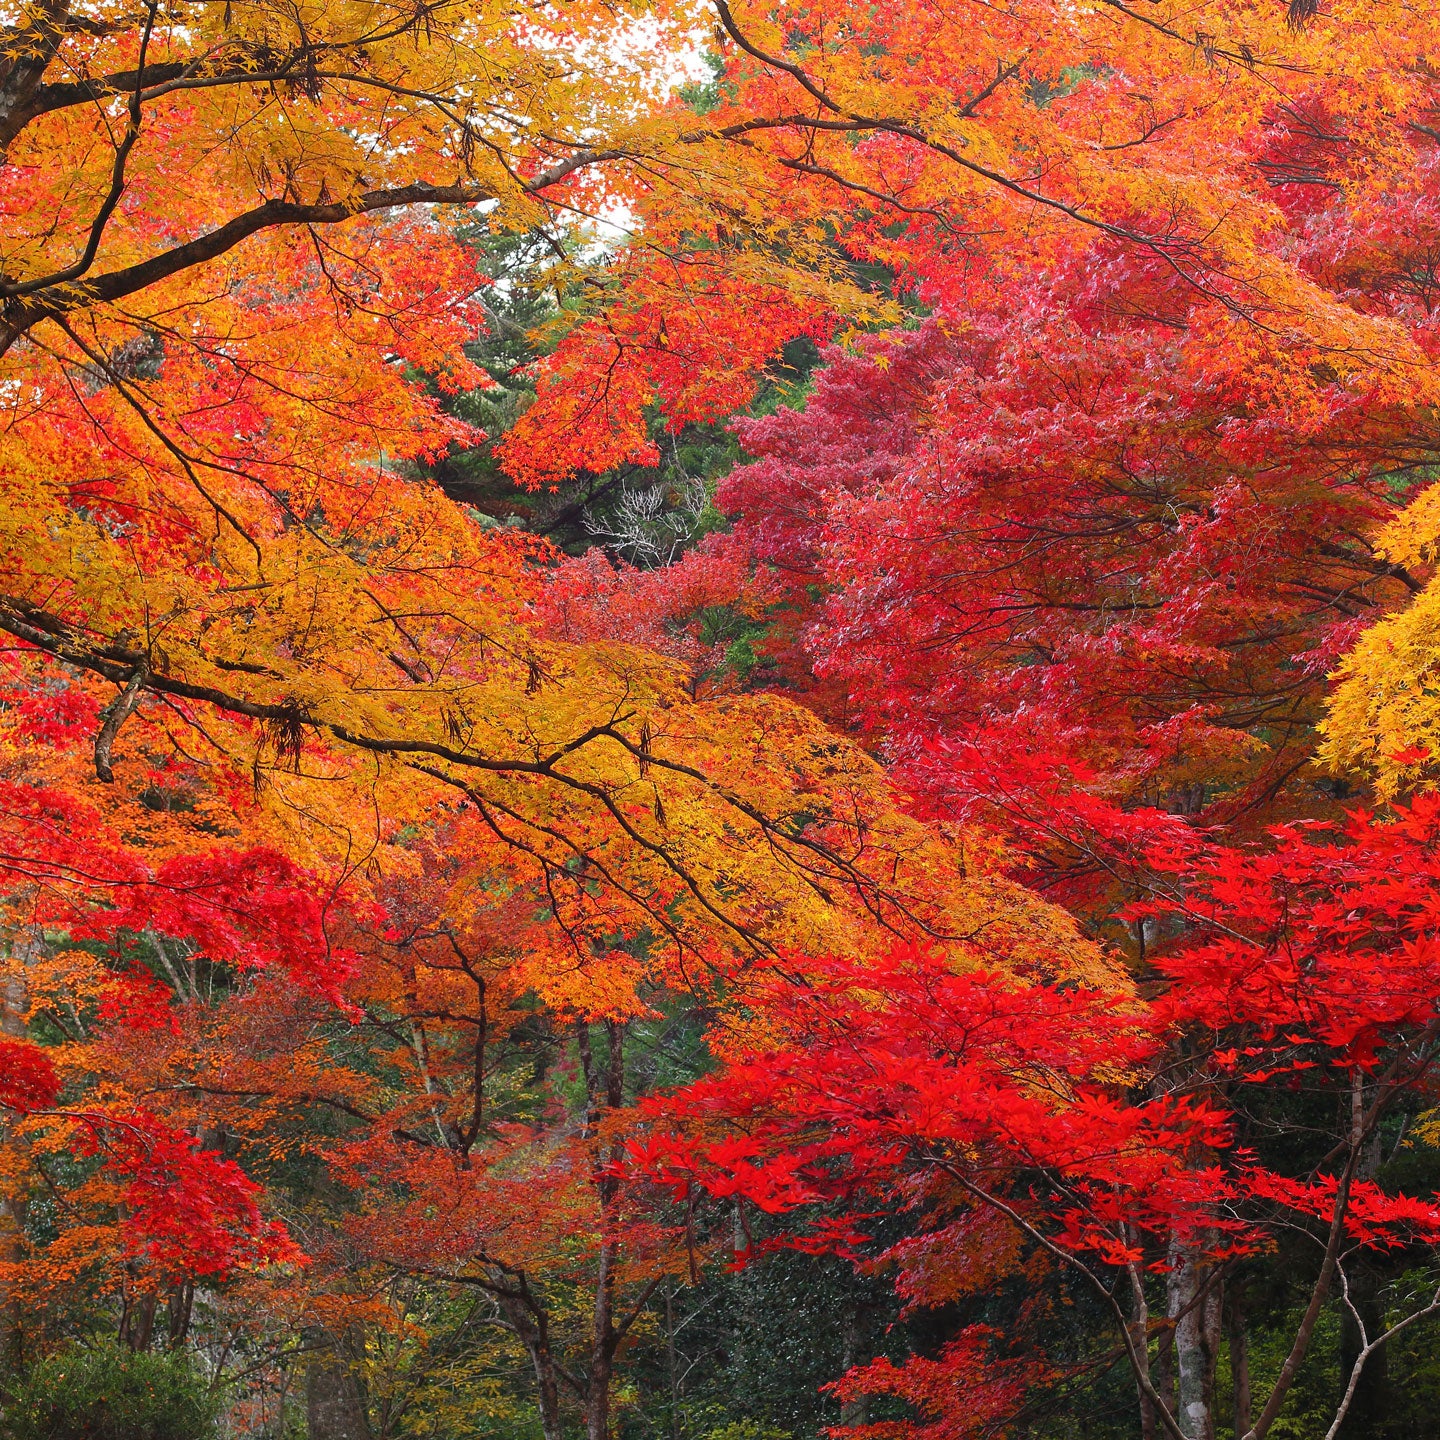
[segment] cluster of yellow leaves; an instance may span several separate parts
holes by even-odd
[[[1407,607],[1367,628],[1335,672],[1338,682],[1323,726],[1321,758],[1337,769],[1354,769],[1370,774],[1381,797],[1387,800],[1414,786],[1430,787],[1440,753],[1440,580],[1431,578]],[[1376,538],[1377,551],[1392,563],[1409,571],[1432,569],[1440,540],[1440,486],[1430,485]]]

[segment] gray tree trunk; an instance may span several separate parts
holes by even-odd
[[[622,1333],[616,1328],[615,1287],[616,1247],[607,1238],[600,1246],[590,1357],[586,1390],[586,1440],[610,1440],[610,1409],[614,1361]],[[589,1126],[597,1125],[602,1112],[619,1110],[624,1101],[624,1043],[626,1028],[622,1022],[604,1021],[607,1043],[606,1062],[602,1073],[588,1044],[588,1026],[581,1052],[590,1100]],[[601,1152],[594,1180],[606,1231],[618,1191],[617,1181],[602,1166],[620,1160],[618,1147],[607,1154]]]
[[[1340,1365],[1342,1391],[1364,1346],[1361,1329],[1363,1323],[1366,1338],[1372,1340],[1386,1329],[1381,1277],[1363,1255],[1347,1265],[1349,1298],[1356,1314],[1347,1306],[1341,1306]],[[1380,1345],[1367,1357],[1339,1434],[1347,1440],[1373,1435],[1383,1426],[1388,1406],[1388,1370],[1386,1346]],[[1358,1179],[1372,1181],[1377,1177],[1382,1163],[1381,1135],[1378,1127],[1362,1149],[1356,1173]],[[1368,1103],[1373,1091],[1359,1090],[1361,1104]]]
[[[1236,1440],[1241,1440],[1249,1432],[1252,1422],[1252,1401],[1248,1346],[1243,1289],[1237,1282],[1231,1289],[1229,1308],[1229,1328],[1230,1358],[1233,1386],[1233,1405]]]
[[[1158,1440],[1160,1433],[1159,1417],[1147,1386],[1156,1387],[1160,1381],[1158,1374],[1153,1374],[1149,1354],[1149,1306],[1145,1291],[1145,1272],[1140,1264],[1133,1262],[1127,1267],[1131,1290],[1131,1317],[1127,1325],[1134,1361],[1141,1427],[1141,1440]]]
[[[868,1342],[868,1307],[858,1301],[846,1308],[842,1338],[842,1364],[845,1371],[865,1363],[872,1358]],[[839,1422],[845,1426],[862,1426],[870,1423],[868,1396],[861,1394],[842,1402]]]
[[[1168,1285],[1169,1315],[1175,1321],[1174,1338],[1176,1393],[1176,1420],[1188,1440],[1215,1440],[1214,1381],[1221,1329],[1221,1288],[1215,1282],[1204,1288],[1210,1271],[1189,1252],[1178,1245],[1172,1247],[1170,1275]]]

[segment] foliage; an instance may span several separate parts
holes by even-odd
[[[635,1162],[685,1198],[693,1186],[776,1213],[827,1205],[784,1244],[847,1254],[866,1244],[865,1221],[877,1207],[919,1212],[918,1229],[878,1257],[895,1269],[898,1294],[911,1305],[937,1305],[1008,1274],[1025,1252],[1076,1271],[1127,1317],[1096,1268],[1128,1271],[1143,1294],[1143,1267],[1180,1242],[1194,1265],[1267,1252],[1290,1229],[1313,1227],[1323,1258],[1313,1306],[1370,1251],[1401,1252],[1440,1241],[1440,1212],[1426,1195],[1389,1191],[1358,1168],[1385,1111],[1432,1084],[1436,1052],[1435,992],[1437,804],[1422,801],[1385,826],[1354,821],[1346,845],[1291,831],[1268,856],[1192,845],[1156,864],[1185,878],[1182,904],[1195,938],[1162,963],[1171,986],[1149,1010],[1089,990],[1020,985],[909,949],[878,960],[813,962],[803,990],[780,968],[764,1006],[770,1025],[744,1042],[725,1069],[649,1107],[655,1131],[631,1147]],[[982,1433],[1018,1409],[1026,1390],[1052,1378],[1042,1356],[999,1358],[988,1326],[965,1327],[939,1354],[897,1367],[886,1358],[849,1372],[840,1394],[895,1394],[910,1401],[944,1433]],[[1341,1102],[1330,1163],[1299,1178],[1269,1170],[1238,1138],[1248,1106],[1244,1091],[1280,1077]],[[1186,1071],[1172,1070],[1164,1046],[1168,1031],[1189,1035]],[[1160,1408],[1143,1351],[1130,1351],[1143,1396]],[[1440,1292],[1423,1282],[1414,1314],[1440,1314]],[[1294,1375],[1273,1381],[1274,1418]],[[1302,1324],[1294,1355],[1303,1361],[1311,1335]]]
[[[5,1391],[0,1414],[0,1432],[9,1440],[205,1440],[214,1433],[220,1403],[184,1354],[136,1353],[110,1343],[68,1348],[34,1364],[22,1379],[12,1381]]]
[[[382,1437],[487,1433],[768,1440],[836,1425],[866,1440],[1023,1434],[1370,1433],[1426,1411],[1435,1380],[1416,1350],[1437,1316],[1434,1130],[1440,817],[1434,797],[1437,73],[1434,17],[1399,5],[1096,5],[730,4],[35,4],[15,6],[0,36],[0,630],[0,1364],[149,1374],[164,1343],[224,1380],[235,1434]],[[122,1349],[66,1349],[103,1332]]]

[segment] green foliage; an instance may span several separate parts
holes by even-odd
[[[493,283],[484,295],[488,330],[466,346],[466,356],[486,373],[489,385],[446,400],[448,408],[466,422],[484,431],[488,439],[471,449],[453,450],[432,468],[433,477],[452,498],[470,507],[482,523],[519,524],[542,532],[550,519],[543,499],[518,489],[500,468],[492,449],[535,398],[532,364],[553,346],[544,338],[560,311],[559,299],[546,280],[555,258],[543,238],[535,235],[490,235],[482,229],[463,236],[479,253],[480,267]]]
[[[1329,1305],[1318,1320],[1314,1341],[1285,1405],[1271,1432],[1279,1440],[1305,1440],[1324,1435],[1334,1416],[1336,1403],[1342,1389],[1338,1357],[1340,1319],[1337,1307]],[[1267,1395],[1289,1352],[1302,1311],[1297,1307],[1279,1312],[1271,1324],[1253,1326],[1249,1339],[1249,1364],[1254,1394]],[[1217,1401],[1223,1408],[1233,1386],[1229,1345],[1222,1351],[1222,1362],[1218,1368]]]
[[[734,83],[724,79],[724,59],[717,52],[709,51],[702,57],[711,74],[708,80],[687,83],[679,86],[678,93],[683,102],[698,115],[706,115],[728,101],[733,100],[738,92]]]
[[[743,1419],[730,1422],[712,1430],[705,1436],[705,1440],[793,1440],[789,1431],[747,1419]]]
[[[391,1297],[400,1326],[374,1334],[367,1349],[365,1380],[373,1434],[410,1440],[481,1440],[542,1440],[540,1423],[529,1384],[530,1366],[522,1345],[510,1331],[492,1323],[488,1309],[471,1295],[447,1293],[444,1287],[401,1281],[395,1283]]]
[[[129,1351],[116,1343],[69,1348],[39,1361],[4,1390],[0,1413],[0,1440],[206,1440],[215,1434],[219,1403],[185,1355]]]

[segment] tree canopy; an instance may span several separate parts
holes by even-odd
[[[30,1433],[68,1366],[75,1433],[157,1424],[156,1385],[194,1432],[336,1440],[483,1435],[599,1440],[965,1440],[972,1436],[1433,1435],[1440,1240],[1436,555],[1440,33],[1427,11],[1340,3],[854,4],[18,0],[0,15],[0,903],[0,1435]]]

